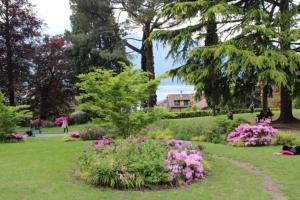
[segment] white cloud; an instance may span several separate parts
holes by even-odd
[[[65,30],[66,29],[70,29],[70,22],[69,18],[71,14],[71,12],[69,4],[69,0],[30,0],[30,1],[34,6],[35,4],[35,9],[38,13],[38,17],[42,19],[47,24],[47,28],[43,31],[47,34],[53,35],[58,34],[63,34]]]

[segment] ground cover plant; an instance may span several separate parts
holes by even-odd
[[[87,182],[94,185],[103,186],[121,189],[134,189],[168,187],[173,185],[178,186],[198,180],[203,179],[206,174],[203,163],[203,156],[198,147],[193,145],[189,142],[177,140],[172,140],[166,142],[140,138],[129,138],[125,140],[113,142],[111,138],[105,138],[94,141],[92,147],[85,151],[78,161],[79,166],[76,171],[76,175]]]

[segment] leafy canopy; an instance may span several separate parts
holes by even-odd
[[[79,76],[80,82],[76,85],[81,89],[80,100],[81,100],[80,109],[90,111],[96,114],[98,120],[94,120],[97,123],[109,125],[112,128],[119,134],[126,136],[133,133],[159,117],[159,113],[157,109],[144,108],[143,104],[156,89],[161,79],[151,80],[149,81],[148,73],[124,65],[124,72],[117,74],[110,70],[97,69],[93,72]]]

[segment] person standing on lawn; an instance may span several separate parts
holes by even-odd
[[[64,117],[64,119],[62,125],[63,130],[64,128],[64,133],[68,133],[68,117]]]
[[[43,126],[41,118],[39,116],[35,121],[36,128],[39,132],[39,134],[42,134],[42,124]]]

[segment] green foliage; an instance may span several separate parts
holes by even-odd
[[[295,97],[293,101],[293,107],[297,109],[300,109],[300,96],[299,95]]]
[[[23,121],[23,120],[28,119],[32,116],[31,112],[27,110],[30,107],[25,105],[13,107],[4,105],[4,97],[0,92],[0,142],[8,140],[10,135],[15,131],[17,125]]]
[[[206,138],[206,142],[217,143],[226,143],[227,135],[229,133],[232,131],[241,124],[250,123],[246,120],[241,118],[237,118],[233,120],[230,120],[222,118],[218,118],[216,121],[216,123],[215,127],[211,130],[205,133]]]
[[[127,139],[127,140],[118,142],[116,145],[108,146],[102,149],[89,149],[85,151],[78,161],[79,168],[77,170],[77,174],[84,180],[91,184],[102,186],[106,186],[114,188],[125,189],[140,189],[144,187],[149,187],[165,183],[167,182],[167,175],[164,171],[164,159],[168,149],[162,144],[153,140],[148,140],[143,143],[139,143],[139,141],[135,139]]]
[[[75,70],[77,74],[89,72],[92,66],[99,66],[119,72],[122,71],[122,67],[119,63],[119,61],[127,62],[127,58],[124,46],[121,40],[119,29],[114,17],[112,8],[109,0],[70,0],[70,4],[72,12],[71,18],[72,31],[67,31],[65,35],[67,41],[72,43],[72,48],[69,48],[66,52],[67,55],[71,60],[75,67]]]
[[[84,124],[88,122],[89,120],[89,118],[88,114],[82,111],[77,111],[70,114],[70,119],[73,124]]]
[[[168,129],[162,129],[164,130],[158,129],[156,130],[148,131],[147,133],[147,137],[149,137],[153,139],[157,139],[168,140],[173,139],[172,131]]]
[[[298,145],[300,141],[299,138],[300,140],[299,136],[294,133],[290,132],[279,131],[275,137],[275,138],[272,139],[271,144],[276,145]]]
[[[156,89],[161,79],[158,79],[149,81],[148,74],[140,70],[136,70],[131,67],[124,66],[124,72],[115,75],[113,71],[97,69],[93,72],[79,76],[80,81],[77,85],[81,91],[80,99],[82,103],[80,104],[79,109],[90,111],[97,115],[97,119],[94,123],[105,123],[104,125],[113,129],[119,134],[123,136],[127,136],[135,133],[141,129],[146,125],[160,118],[163,112],[157,108],[150,109],[143,106],[143,104]]]

